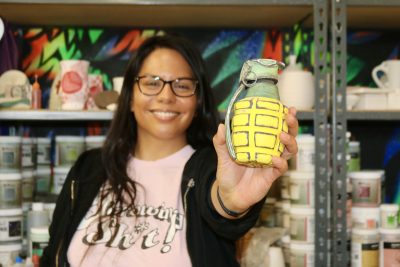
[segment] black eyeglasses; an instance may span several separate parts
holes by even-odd
[[[146,75],[144,76],[140,76],[135,79],[137,81],[139,89],[141,93],[148,96],[152,96],[160,94],[166,84],[170,84],[173,92],[176,96],[183,97],[188,97],[194,95],[197,87],[198,81],[192,78],[178,78],[174,80],[166,81],[161,78],[157,76]]]

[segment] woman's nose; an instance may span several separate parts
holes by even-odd
[[[158,94],[158,98],[161,100],[168,100],[170,101],[176,97],[173,91],[171,83],[166,83],[164,86],[164,87],[160,93]]]

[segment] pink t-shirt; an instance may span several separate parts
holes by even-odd
[[[191,262],[188,254],[186,240],[186,219],[182,201],[181,186],[182,175],[185,164],[193,153],[193,148],[188,145],[179,151],[165,158],[154,161],[145,161],[133,158],[128,162],[128,175],[137,182],[137,195],[135,209],[123,213],[118,223],[109,217],[103,220],[102,227],[104,234],[100,239],[95,239],[99,222],[97,210],[98,204],[98,196],[94,201],[92,206],[83,219],[74,235],[68,250],[68,261],[72,267],[108,267],[112,266],[119,267],[138,266],[142,267],[167,266],[180,267],[191,266]],[[112,194],[109,194],[102,210],[103,215],[113,208],[112,201]],[[112,238],[111,231],[117,231],[116,237]]]

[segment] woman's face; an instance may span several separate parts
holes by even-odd
[[[186,135],[186,131],[190,125],[195,114],[196,106],[196,95],[185,97],[176,96],[173,92],[170,84],[165,84],[163,89],[158,95],[150,96],[142,94],[138,87],[138,83],[135,81],[131,109],[137,122],[138,142],[144,141],[148,142],[157,141],[168,141],[177,142],[178,145],[187,144]],[[166,81],[174,80],[178,78],[194,78],[190,66],[183,57],[177,51],[166,48],[156,48],[144,61],[138,75],[140,77],[146,75],[157,76]]]

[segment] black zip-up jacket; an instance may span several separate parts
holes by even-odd
[[[213,148],[209,147],[195,151],[184,167],[181,189],[187,220],[187,245],[190,258],[194,267],[230,267],[239,266],[235,254],[235,241],[248,231],[256,222],[263,203],[262,201],[252,207],[244,217],[236,220],[230,220],[223,217],[216,212],[211,202],[210,192],[212,184],[215,178],[217,161],[215,152]],[[58,197],[57,204],[54,212],[51,226],[49,227],[50,237],[49,245],[45,249],[40,261],[40,267],[69,266],[67,259],[67,251],[72,238],[78,226],[92,204],[105,180],[105,174],[100,150],[96,149],[85,152],[81,155],[68,174],[63,187]]]

